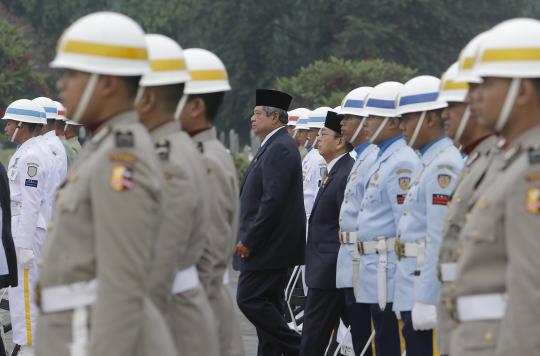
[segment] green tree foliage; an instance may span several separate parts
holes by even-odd
[[[0,19],[0,68],[3,68],[0,72],[0,108],[2,112],[13,101],[17,99],[31,97],[47,93],[48,89],[44,84],[44,74],[36,71],[33,65],[33,61],[29,51],[29,43],[24,38],[20,29],[14,26],[3,19]]]
[[[391,80],[404,82],[416,75],[416,70],[402,65],[377,59],[359,61],[345,60],[332,57],[327,61],[317,61],[306,67],[302,67],[296,76],[278,78],[275,86],[279,89],[290,93],[294,98],[293,107],[307,107],[312,109],[322,106],[334,107],[340,105],[342,98],[351,90],[360,86],[374,86],[382,82]]]
[[[300,68],[320,60],[327,61],[333,56],[355,61],[378,58],[418,69],[418,73],[439,75],[455,60],[461,48],[476,34],[505,19],[520,16],[539,17],[540,11],[538,0],[453,0],[344,0],[337,2],[322,0],[277,0],[267,1],[245,0],[3,0],[11,12],[32,24],[48,45],[43,51],[48,61],[53,57],[56,41],[66,27],[81,15],[100,10],[120,11],[136,19],[147,32],[164,34],[175,38],[184,48],[203,47],[215,52],[226,64],[233,89],[226,97],[217,124],[221,130],[236,129],[245,140],[248,136],[249,128],[247,121],[253,103],[255,87],[273,87],[277,78],[296,75]]]

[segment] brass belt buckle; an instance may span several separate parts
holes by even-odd
[[[404,244],[402,243],[398,240],[397,239],[394,245],[394,250],[396,254],[397,259],[400,260],[402,256],[403,258],[404,248]]]
[[[363,255],[364,253],[363,242],[361,241],[357,241],[356,244],[359,255]]]

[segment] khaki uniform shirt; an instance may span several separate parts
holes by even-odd
[[[51,230],[44,251],[40,282],[43,297],[48,288],[96,280],[95,301],[90,309],[88,355],[101,355],[114,356],[159,354],[171,355],[176,352],[170,335],[161,315],[147,296],[148,290],[148,274],[151,268],[155,233],[160,223],[163,211],[162,194],[162,182],[159,175],[152,143],[144,127],[139,123],[135,112],[130,111],[119,114],[107,122],[84,147],[80,158],[71,169],[66,181],[59,191]],[[73,342],[72,325],[75,321],[72,310],[41,314],[38,319],[36,347],[36,354],[43,356],[68,356]]]
[[[209,209],[210,213],[210,218],[207,224],[210,234],[210,238],[202,261],[210,266],[211,275],[209,279],[209,284],[206,288],[212,308],[217,319],[220,343],[220,356],[244,355],[243,344],[240,334],[238,321],[230,293],[226,284],[232,259],[232,253],[235,243],[238,226],[239,198],[236,169],[231,155],[217,138],[215,129],[211,128],[197,134],[193,138],[204,159],[207,171],[208,183],[207,188],[212,198]]]
[[[458,259],[457,248],[459,234],[465,223],[465,214],[468,208],[469,198],[478,187],[482,180],[496,150],[496,144],[498,140],[496,136],[490,136],[481,142],[470,154],[466,161],[458,182],[457,187],[448,206],[445,223],[443,230],[443,239],[439,256],[439,273],[441,270],[441,264],[449,267],[449,269],[455,269],[455,264]],[[437,345],[441,354],[448,354],[449,350],[450,336],[454,322],[448,312],[446,304],[450,301],[450,297],[452,292],[449,281],[443,280],[440,272],[439,274],[442,284],[437,316],[438,321],[437,330],[438,340]]]
[[[535,212],[537,208],[535,187],[538,183],[534,173],[540,169],[535,157],[535,147],[539,142],[540,126],[526,132],[508,147],[504,149],[495,157],[486,174],[485,182],[474,195],[475,201],[469,205],[468,220],[459,238],[464,252],[458,262],[456,283],[456,298],[453,304],[457,304],[462,297],[480,296],[479,305],[475,307],[475,312],[495,311],[495,314],[506,314],[504,321],[505,332],[501,332],[501,319],[466,321],[460,323],[452,336],[451,355],[530,355],[538,353],[538,321],[537,304],[534,299],[540,289],[535,289],[539,286],[535,263],[537,259],[532,257],[540,248],[538,237],[540,222]],[[498,296],[497,300],[507,300],[509,304],[502,309],[485,300],[485,296]],[[457,315],[461,319],[466,315]],[[507,329],[510,325],[514,330]]]
[[[202,283],[181,293],[172,293],[176,273],[187,268],[199,265],[209,236],[208,198],[207,179],[202,157],[196,149],[194,143],[185,132],[180,131],[179,122],[171,121],[157,128],[151,132],[161,166],[161,170],[165,183],[164,191],[166,208],[164,212],[162,224],[156,237],[155,262],[150,279],[153,300],[167,317],[171,331],[174,336],[179,355],[218,355],[218,347],[216,322]],[[202,281],[203,272],[197,268],[199,277]]]

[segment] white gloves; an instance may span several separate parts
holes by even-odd
[[[19,248],[18,251],[19,262],[22,268],[27,268],[31,267],[32,264],[35,259],[35,256],[32,249],[23,248]]]
[[[418,302],[414,304],[412,312],[412,320],[413,328],[418,331],[423,330],[428,330],[433,329],[436,325],[437,318],[436,307],[437,306],[433,305],[419,303]]]
[[[401,319],[401,315],[400,311],[395,311],[395,313],[397,320],[403,320]]]

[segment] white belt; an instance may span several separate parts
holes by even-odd
[[[458,297],[457,300],[457,305],[458,319],[462,322],[486,320],[499,320],[503,318],[505,313],[507,301],[507,294],[481,294],[479,295],[474,295]]]
[[[381,248],[381,241],[385,241],[386,251],[393,251],[395,246],[396,238],[386,239],[383,236],[382,239],[377,241],[358,241],[357,244],[358,252],[362,255],[373,254],[377,254]]]
[[[419,243],[413,242],[415,243],[403,243],[403,249],[401,255],[401,257],[418,257],[420,254],[421,246]]]
[[[339,233],[339,240],[341,244],[353,244],[357,242],[357,232],[345,232],[340,230]]]
[[[21,214],[22,206],[22,202],[17,202],[11,201],[11,215],[14,216],[19,215]]]
[[[64,311],[87,307],[93,304],[96,298],[97,281],[96,279],[86,282],[79,282],[68,285],[44,288],[41,291],[41,308],[44,313],[51,313]]]
[[[440,265],[441,279],[442,282],[454,282],[456,278],[457,268],[457,263],[441,263]]]
[[[178,294],[193,289],[199,285],[199,279],[197,270],[194,264],[189,267],[182,270],[178,271],[175,277],[172,289],[172,294]]]
[[[357,247],[358,253],[362,255],[373,254],[377,254],[378,257],[377,272],[378,303],[381,310],[384,311],[386,306],[387,296],[386,273],[388,262],[388,251],[393,250],[396,239],[392,238],[388,239],[384,236],[379,236],[376,241],[357,241]]]

